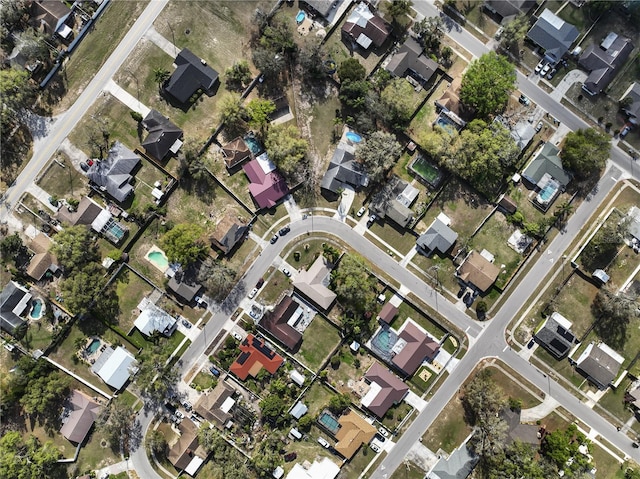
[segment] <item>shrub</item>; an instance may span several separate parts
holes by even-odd
[[[139,123],[140,122],[142,122],[143,118],[143,117],[139,112],[135,111],[131,110],[133,111],[130,111],[131,118],[135,121]]]

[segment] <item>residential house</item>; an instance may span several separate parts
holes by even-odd
[[[629,234],[634,238],[640,242],[640,209],[636,206],[631,206],[626,216],[628,223],[627,229]]]
[[[631,39],[623,37],[613,32],[609,32],[603,41],[599,45],[591,44],[586,47],[579,60],[579,66],[588,71],[589,75],[583,84],[582,89],[591,95],[596,95],[604,91],[615,76],[617,72],[626,61],[634,47]]]
[[[148,135],[142,143],[146,153],[156,159],[162,162],[171,155],[176,155],[182,145],[183,131],[169,120],[169,119],[153,108],[142,121],[142,126],[148,131]]]
[[[350,408],[349,411],[338,418],[339,427],[338,431],[335,435],[337,442],[335,446],[335,451],[348,460],[355,454],[362,444],[368,444],[373,438],[377,431],[375,427]]]
[[[624,361],[624,357],[619,354],[604,343],[595,343],[591,342],[576,361],[576,369],[587,377],[590,382],[602,390],[607,389],[609,385],[613,383]]]
[[[289,352],[294,353],[298,351],[302,342],[302,334],[294,327],[301,318],[304,313],[303,308],[289,296],[285,296],[275,308],[273,311],[266,313],[260,322],[260,327],[267,331],[286,347]]]
[[[462,115],[464,107],[460,100],[459,95],[461,84],[461,77],[456,77],[451,83],[441,97],[434,102],[437,112],[443,111],[450,114],[446,115],[455,122],[459,127],[463,127],[467,124],[459,117]]]
[[[245,238],[249,231],[249,226],[234,212],[232,211],[227,213],[218,220],[214,231],[210,236],[211,245],[216,248],[226,255],[233,251],[236,246]]]
[[[568,51],[573,43],[579,35],[578,29],[573,25],[564,21],[550,10],[545,8],[543,12],[531,28],[527,34],[527,38],[544,50],[544,60],[554,65],[558,63]]]
[[[60,432],[65,438],[74,443],[79,444],[83,442],[102,410],[102,406],[92,400],[89,396],[78,390],[73,390],[64,407],[64,411],[62,417],[62,425]]]
[[[35,0],[31,3],[30,18],[30,23],[38,30],[48,36],[59,35],[62,39],[66,39],[70,38],[72,31],[68,24],[72,18],[72,10],[61,0]]]
[[[276,169],[275,165],[264,154],[259,157],[247,163],[242,167],[250,182],[249,187],[250,193],[256,203],[261,209],[274,207],[280,199],[281,199],[290,192],[284,178]]]
[[[342,35],[355,46],[356,44],[365,50],[369,49],[372,45],[376,48],[381,47],[390,35],[392,31],[392,27],[380,17],[372,11],[367,3],[361,1],[353,10],[345,22],[342,27]]]
[[[507,124],[506,126],[510,131],[510,135],[516,143],[521,152],[529,145],[536,133],[535,129],[532,124],[525,120],[521,120],[516,123],[512,126]]]
[[[354,151],[354,147],[341,142],[335,150],[327,170],[322,179],[321,184],[321,188],[334,194],[338,194],[347,187],[351,187],[356,190],[368,186],[369,180],[362,164],[355,160]]]
[[[527,424],[521,424],[521,415],[520,411],[515,411],[508,408],[501,411],[500,416],[505,422],[507,425],[507,439],[510,444],[517,440],[523,443],[538,447],[540,443],[540,438],[538,434],[538,426]]]
[[[328,19],[331,13],[336,7],[340,0],[300,0],[300,5],[301,7],[305,6],[314,13],[325,19]]]
[[[51,247],[52,243],[51,239],[43,233],[38,233],[30,244],[30,249],[36,254],[32,257],[26,270],[28,275],[37,281],[40,281],[47,272],[56,273],[59,269],[57,265],[57,258],[51,253],[49,251]]]
[[[0,329],[14,336],[18,333],[26,329],[26,321],[21,317],[26,313],[31,301],[32,296],[26,288],[13,281],[9,281],[3,288],[0,294]]]
[[[557,181],[564,188],[568,185],[571,180],[571,176],[563,169],[562,162],[559,156],[560,151],[556,146],[549,142],[547,142],[529,164],[522,173],[522,177],[532,185],[541,189],[545,186],[547,177],[550,177]]]
[[[536,0],[485,0],[484,4],[484,8],[499,17],[500,23],[505,24],[512,20],[519,15],[528,15],[532,8],[537,5]]]
[[[635,382],[637,383],[632,384],[630,388],[626,391],[625,396],[625,402],[632,406],[635,411],[640,411],[640,382]]]
[[[195,269],[190,268],[189,269],[176,272],[169,280],[167,287],[181,303],[190,304],[194,301],[194,298],[202,291],[203,286],[197,282]]]
[[[409,387],[389,370],[376,362],[369,369],[365,375],[364,379],[369,385],[369,389],[361,401],[362,406],[366,408],[379,418],[383,418],[389,409],[393,406],[400,403],[408,393]]]
[[[421,328],[411,320],[407,320],[404,324],[398,336],[399,340],[394,347],[394,351],[398,349],[390,361],[402,372],[408,376],[413,375],[418,369],[424,361],[432,361],[440,350],[440,344],[431,337]],[[398,347],[404,343],[401,349]]]
[[[232,397],[235,391],[234,388],[223,380],[219,380],[214,389],[209,392],[202,394],[194,406],[195,412],[210,423],[221,429],[233,418],[232,409],[233,405],[230,400],[234,402]]]
[[[248,335],[239,346],[241,353],[236,360],[231,366],[229,371],[243,381],[249,376],[255,377],[263,368],[273,375],[285,360],[269,348],[265,343],[264,339],[256,337],[252,334]]]
[[[433,77],[439,66],[437,62],[424,55],[423,48],[413,37],[409,36],[404,43],[392,57],[385,68],[389,72],[394,76],[400,78],[409,76],[424,85]]]
[[[553,312],[545,322],[541,329],[534,334],[535,341],[539,344],[558,360],[565,358],[572,347],[575,340],[575,336],[570,330],[572,323],[558,312]]]
[[[479,461],[479,457],[472,452],[467,446],[467,440],[460,447],[455,450],[447,457],[441,457],[434,467],[431,470],[426,479],[467,479],[471,474]]]
[[[174,443],[169,445],[169,450],[167,458],[177,470],[186,472],[193,477],[203,463],[208,454],[199,446],[198,435],[198,429],[190,419],[184,419],[178,426],[178,430],[180,431],[180,435]]]
[[[410,207],[416,199],[419,193],[419,190],[396,176],[393,176],[384,186],[380,192],[375,196],[369,206],[369,210],[383,219],[388,218],[403,228],[405,228],[414,220],[413,212]]]
[[[322,457],[319,461],[317,458],[310,464],[306,461],[302,465],[298,463],[295,464],[287,475],[285,479],[335,479],[340,471],[340,467],[330,459],[327,457]]]
[[[108,385],[116,390],[120,390],[129,379],[130,375],[135,368],[135,358],[127,350],[119,345],[115,350],[110,347],[106,348],[91,367],[91,371],[96,374]]]
[[[336,298],[336,294],[328,288],[330,280],[330,273],[333,266],[323,255],[320,255],[308,270],[300,272],[293,281],[293,286],[298,293],[310,300],[316,305],[324,311],[328,310],[333,304]]]
[[[125,201],[133,194],[134,190],[132,183],[133,179],[132,173],[140,164],[140,158],[121,143],[116,141],[108,153],[107,158],[100,160],[96,160],[87,172],[87,176],[94,185],[117,201],[121,203]]]
[[[620,101],[623,105],[622,110],[628,117],[629,122],[637,126],[640,122],[640,82],[633,82],[621,97]],[[630,100],[625,100],[629,98]],[[625,103],[625,101],[629,103]]]
[[[456,273],[461,282],[478,290],[483,293],[490,289],[500,274],[500,268],[487,259],[480,252],[472,251],[465,259],[461,265],[457,268]]]
[[[72,226],[81,225],[91,225],[93,222],[103,210],[101,206],[89,197],[85,196],[80,201],[75,211],[70,211],[68,206],[60,208],[56,214],[56,218],[61,221],[67,223]]]
[[[181,104],[187,103],[198,90],[202,90],[208,94],[213,93],[215,88],[219,83],[219,76],[217,71],[207,65],[206,61],[198,57],[185,47],[178,55],[174,61],[176,68],[164,87],[164,91],[166,92]]]
[[[390,324],[397,315],[398,313],[398,308],[390,302],[387,302],[382,308],[377,318],[382,322],[386,324]]]
[[[417,239],[416,244],[419,252],[429,255],[436,251],[437,251],[441,254],[447,254],[457,240],[458,234],[449,227],[449,225],[440,218],[436,218],[425,232]]]
[[[221,147],[224,159],[225,165],[228,169],[231,169],[245,161],[253,159],[253,156],[251,151],[242,137],[238,137]]]
[[[167,337],[171,336],[177,327],[177,320],[168,313],[154,304],[147,301],[146,305],[138,317],[134,322],[134,326],[143,334],[148,337],[157,332]]]

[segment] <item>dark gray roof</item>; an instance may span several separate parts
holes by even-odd
[[[323,17],[326,18],[331,11],[334,7],[338,0],[302,0],[299,2],[305,4],[316,12]]]
[[[472,472],[479,460],[479,458],[468,449],[465,443],[453,452],[447,459],[441,458],[432,470],[428,477],[431,479],[466,479]]]
[[[159,160],[164,160],[167,156],[176,140],[180,139],[183,135],[182,130],[174,124],[171,121],[156,110],[152,109],[142,122],[143,126],[149,133],[142,144],[148,154]]]
[[[621,99],[624,99],[628,97],[632,99],[632,103],[628,106],[623,109],[628,115],[637,120],[640,116],[640,82],[633,82],[630,86]]]
[[[545,55],[556,61],[560,60],[569,49],[580,33],[575,26],[561,19],[548,9],[545,9],[526,36],[535,43],[545,50]]]
[[[176,69],[169,79],[164,90],[181,103],[186,103],[195,92],[200,88],[206,91],[211,90],[219,81],[217,72],[189,50],[185,47],[178,55],[175,60]]]
[[[543,176],[547,173],[556,180],[564,187],[570,182],[571,176],[563,169],[561,160],[558,155],[560,150],[548,141],[537,156],[531,162],[523,172],[522,175],[528,181],[535,185],[539,183]]]
[[[105,191],[117,201],[122,202],[126,200],[133,192],[133,187],[131,184],[132,177],[131,173],[140,163],[139,157],[120,142],[115,142],[113,146],[109,151],[107,158],[99,161],[94,161],[93,165],[88,169],[87,175],[92,182]]]
[[[530,11],[532,7],[536,5],[536,0],[485,0],[484,7],[498,15],[504,20],[522,13],[526,14]]]
[[[0,293],[0,328],[10,334],[14,334],[18,328],[26,322],[20,317],[24,312],[32,295],[23,287],[12,281],[5,286]]]
[[[340,189],[347,185],[357,188],[368,185],[368,178],[361,164],[355,161],[354,154],[348,151],[340,144],[336,149],[326,172],[322,179],[321,186],[323,188],[337,194]]]
[[[438,68],[438,63],[424,55],[422,47],[414,38],[409,37],[396,53],[393,56],[385,68],[388,71],[397,77],[404,77],[408,72],[413,73],[420,77],[425,82],[431,78]]]
[[[551,317],[549,317],[543,327],[535,335],[535,340],[555,357],[560,360],[567,355],[573,344],[575,337],[573,333],[559,324],[556,320]]]
[[[203,287],[195,281],[195,273],[189,270],[187,273],[181,272],[176,273],[173,277],[171,277],[168,283],[168,288],[172,291],[181,299],[188,303],[192,302],[194,298]]]
[[[577,369],[582,372],[594,383],[601,389],[606,389],[609,385],[616,377],[619,371],[621,364],[607,352],[605,348],[601,348],[598,344],[590,344],[591,349],[588,355],[580,362],[576,364]]]
[[[510,409],[505,409],[500,414],[502,418],[506,423],[508,427],[507,434],[510,443],[511,442],[518,440],[524,443],[538,446],[540,442],[538,435],[538,427],[534,425],[524,424],[521,423],[521,417],[520,412],[513,411]]]
[[[579,65],[590,73],[588,77],[584,83],[584,87],[592,94],[597,94],[603,91],[608,85],[614,77],[618,68],[622,66],[629,56],[634,47],[630,39],[623,37],[611,32],[600,45],[590,44],[584,51],[579,60]]]
[[[458,234],[440,220],[436,218],[435,220],[426,232],[420,236],[416,242],[417,246],[429,253],[437,249],[440,253],[445,253],[450,249],[457,239]]]
[[[410,209],[408,200],[401,201],[403,198],[402,194],[410,185],[395,175],[384,186],[380,192],[376,194],[369,206],[369,210],[375,213],[382,218],[386,218],[390,219],[402,227],[406,227],[413,219],[413,211]]]

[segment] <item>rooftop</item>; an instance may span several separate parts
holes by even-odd
[[[67,413],[64,417],[62,426],[60,432],[65,438],[74,443],[82,443],[101,411],[102,407],[85,394],[78,390],[73,390],[72,393],[65,406]]]
[[[0,328],[13,336],[16,332],[25,322],[21,317],[25,312],[28,306],[32,296],[26,288],[13,281],[9,281],[3,288],[0,294]]]
[[[88,178],[98,187],[119,202],[124,202],[129,196],[133,194],[134,189],[131,183],[133,178],[132,174],[133,170],[137,168],[140,163],[140,159],[134,152],[130,150],[117,140],[107,154],[109,155],[103,160],[96,160],[87,172]]]
[[[534,336],[535,340],[548,351],[557,359],[564,358],[570,350],[575,340],[575,336],[570,330],[571,324],[562,316],[554,312],[546,321],[542,328]]]
[[[377,48],[381,46],[387,39],[392,31],[392,27],[376,14],[372,12],[369,6],[365,3],[361,1],[353,10],[342,27],[342,33],[347,36],[365,50],[369,48],[372,44]]]
[[[333,265],[321,254],[309,269],[298,274],[293,282],[294,288],[324,310],[328,310],[336,299],[336,294],[327,287],[329,283],[329,276]]]
[[[418,238],[416,242],[417,246],[427,253],[430,253],[436,250],[443,254],[448,252],[456,241],[458,236],[459,235],[447,225],[437,218],[436,218],[425,233]]]
[[[432,360],[438,352],[440,348],[440,344],[428,335],[411,320],[407,320],[404,325],[398,336],[399,340],[403,340],[406,344],[392,359],[393,364],[409,376],[413,375],[426,359]]]
[[[302,334],[293,327],[290,323],[301,315],[301,306],[289,296],[285,296],[273,311],[267,313],[260,321],[260,326],[270,333],[290,351],[294,353],[298,350],[302,342]]]
[[[472,251],[465,259],[461,266],[459,266],[457,272],[460,279],[466,283],[470,283],[482,292],[486,292],[494,284],[500,273],[500,268],[489,261],[478,252]]]
[[[185,48],[178,55],[175,60],[176,69],[169,79],[165,87],[165,91],[181,103],[187,103],[192,96],[200,89],[209,92],[219,83],[218,72],[208,66],[206,62],[195,55],[189,49]]]
[[[559,61],[567,52],[580,33],[575,26],[566,22],[556,15],[550,9],[545,9],[536,22],[528,32],[527,37],[542,48],[545,52],[545,57],[554,62]]]
[[[568,185],[571,180],[571,176],[564,170],[561,160],[559,156],[560,150],[550,142],[547,142],[529,164],[522,173],[522,176],[528,181],[539,188],[544,188],[546,181],[544,179],[546,174],[550,176],[557,181],[564,187]]]
[[[401,402],[408,392],[409,388],[406,384],[385,367],[378,363],[374,363],[370,368],[365,375],[365,380],[376,386],[370,388],[368,393],[363,397],[361,402],[363,406],[380,418],[383,418],[387,412],[392,406]]]
[[[244,165],[243,169],[250,182],[249,186],[249,190],[254,200],[260,208],[271,208],[276,205],[279,200],[289,193],[289,190],[285,180],[277,171],[272,171],[265,173],[258,160],[254,159]]]
[[[152,109],[142,122],[142,126],[148,131],[148,135],[142,143],[142,145],[145,149],[146,153],[161,161],[162,161],[171,154],[176,154],[182,143],[180,140],[183,135],[182,130],[174,124],[166,117],[156,110]]]
[[[268,347],[263,339],[255,337],[253,334],[249,334],[239,346],[241,353],[236,360],[230,367],[230,371],[241,380],[246,380],[248,376],[254,377],[259,373],[262,368],[266,369],[270,374],[274,374],[284,361],[282,357],[274,352]]]
[[[335,450],[341,455],[347,459],[349,459],[355,454],[362,444],[368,444],[373,438],[377,431],[375,427],[350,408],[349,411],[341,416],[338,421],[340,427],[335,437],[338,441],[335,446]]]
[[[127,350],[119,345],[114,351],[111,347],[107,347],[98,358],[91,368],[92,372],[96,373],[104,382],[116,390],[121,389],[130,377],[130,370],[134,367],[135,361],[134,357]]]
[[[405,77],[407,74],[419,77],[421,81],[426,82],[430,80],[439,67],[438,63],[424,55],[422,46],[412,37],[408,37],[397,53],[394,54],[385,69],[397,77]]]
[[[587,347],[576,362],[576,368],[585,374],[589,380],[601,389],[606,389],[614,380],[617,376],[621,366],[624,361],[623,357],[617,353],[604,343],[597,344],[592,342]]]

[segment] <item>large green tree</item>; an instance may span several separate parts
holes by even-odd
[[[167,357],[169,353],[163,349],[164,344],[157,344],[151,348],[147,348],[137,358],[139,370],[136,375],[136,384],[140,389],[147,401],[156,404],[160,404],[166,400],[170,393],[176,390],[179,377],[179,371],[170,363],[166,364]]]
[[[226,93],[220,100],[218,109],[219,121],[225,124],[225,132],[229,134],[232,137],[242,133],[246,128],[245,120],[247,113],[242,104],[242,100],[238,94],[234,93]]]
[[[628,330],[630,323],[634,322],[640,326],[636,321],[640,316],[640,302],[631,296],[623,292],[612,291],[606,287],[602,287],[598,292],[592,304],[591,308],[594,315],[597,319],[594,328],[599,337],[605,341],[608,345],[617,349],[623,348],[628,338]]]
[[[492,51],[483,55],[471,63],[462,78],[460,97],[464,104],[475,109],[479,117],[488,118],[503,111],[507,104],[510,95],[516,85],[516,74],[515,67],[503,56],[499,55]]]
[[[286,403],[283,399],[281,395],[270,393],[267,397],[261,400],[259,404],[262,417],[267,421],[276,427],[287,421],[287,418],[284,413],[287,407]]]
[[[57,462],[61,454],[52,441],[47,441],[44,445],[34,436],[29,436],[25,441],[19,431],[8,431],[0,439],[0,477],[11,479],[41,479],[45,478],[52,479],[66,478],[66,468]]]
[[[207,248],[203,239],[203,231],[201,227],[192,223],[183,223],[176,226],[170,230],[161,238],[160,242],[170,262],[175,263],[179,263],[184,269],[192,264],[199,258],[205,255]]]
[[[252,128],[256,128],[263,131],[270,119],[270,115],[275,111],[276,107],[274,102],[269,99],[256,98],[250,101],[247,105],[246,109],[249,119],[249,124]]]
[[[207,290],[208,295],[212,298],[218,300],[226,296],[234,286],[237,273],[236,270],[228,266],[226,262],[215,260],[209,257],[203,261],[198,272],[198,279],[204,286]]]
[[[68,227],[56,235],[56,239],[51,248],[52,252],[58,260],[58,262],[64,269],[66,274],[71,274],[76,270],[87,264],[98,260],[98,253],[96,245],[91,233],[87,227],[82,225],[76,225],[78,226]]]
[[[402,149],[400,145],[393,134],[382,131],[376,131],[365,140],[358,145],[355,151],[356,158],[363,164],[371,182],[375,183],[383,181],[385,176],[388,171],[395,163],[400,156]]]
[[[64,278],[60,285],[66,308],[73,313],[80,316],[84,316],[94,309],[100,310],[111,306],[107,302],[110,296],[104,289],[107,283],[106,272],[99,263],[90,263],[79,268],[76,268],[73,273]]]
[[[610,136],[593,128],[587,128],[567,133],[560,156],[564,167],[569,170],[579,179],[585,179],[599,175],[604,167],[609,154],[611,141]]]
[[[128,405],[120,400],[114,400],[103,412],[96,421],[97,428],[99,432],[109,443],[112,450],[118,452],[126,454],[130,451],[138,446],[140,440],[139,433],[139,422],[135,417],[135,411]]]
[[[332,282],[333,288],[343,306],[347,311],[351,311],[355,315],[362,315],[366,312],[372,310],[375,304],[376,287],[376,281],[369,273],[364,259],[356,254],[344,255],[338,266],[332,273]]]
[[[0,124],[3,135],[7,135],[12,127],[18,120],[18,114],[21,109],[28,107],[34,96],[34,88],[29,79],[29,73],[25,70],[20,70],[12,68],[0,69],[0,96],[1,100],[0,117]]]
[[[426,48],[437,51],[439,48],[442,37],[443,38],[445,31],[444,21],[439,17],[426,17],[415,23],[412,28],[418,38]]]
[[[409,14],[414,3],[410,0],[392,0],[388,6],[388,11],[394,20],[395,21],[401,17]]]
[[[251,71],[248,63],[246,60],[242,60],[235,63],[225,71],[225,84],[227,89],[232,90],[241,90],[251,81]]]
[[[380,96],[382,104],[388,112],[391,125],[396,128],[401,128],[408,123],[415,108],[413,97],[413,88],[405,78],[395,78],[389,82],[382,92]]]
[[[267,133],[265,137],[265,147],[269,157],[276,165],[287,177],[291,177],[303,166],[302,164],[308,149],[308,142],[300,136],[300,132],[296,126],[292,125],[278,125],[271,128]]]
[[[366,76],[366,70],[364,66],[355,58],[349,58],[340,63],[337,71],[338,77],[341,83],[352,81],[357,81],[364,80]]]
[[[518,15],[516,18],[504,25],[500,38],[500,47],[514,55],[519,56],[520,44],[524,39],[528,30],[530,27],[528,17],[524,15]]]

